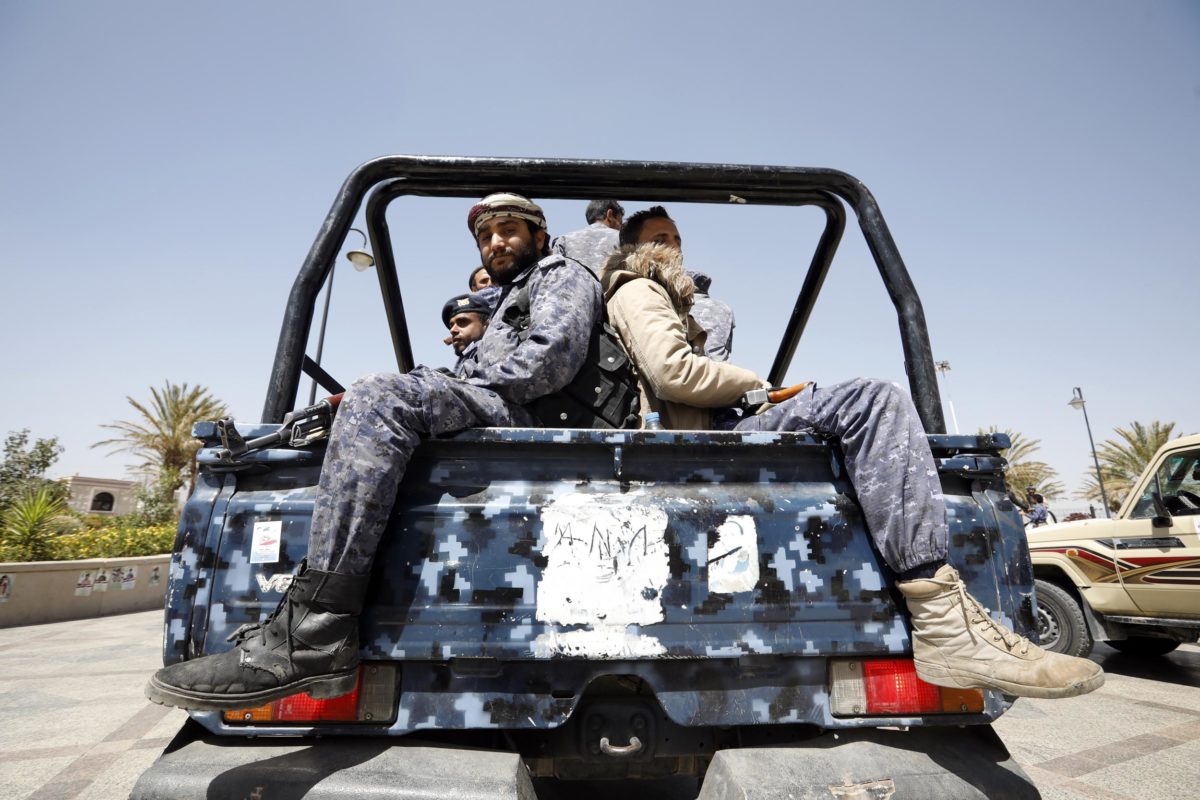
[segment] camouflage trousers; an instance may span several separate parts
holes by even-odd
[[[841,447],[849,475],[876,546],[891,569],[897,573],[946,561],[948,532],[942,488],[924,430],[909,396],[894,384],[870,379],[858,379],[823,388],[809,387],[795,397],[736,424],[735,430],[788,431],[808,431],[837,440]]]
[[[536,425],[531,415],[520,406],[509,403],[494,392],[467,384],[438,371],[420,367],[407,374],[372,374],[359,379],[349,388],[339,407],[330,436],[314,506],[308,558],[310,568],[352,574],[367,575],[388,520],[409,459],[422,437],[449,433],[471,427],[527,427]]]

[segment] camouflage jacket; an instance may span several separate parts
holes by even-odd
[[[468,383],[490,389],[509,402],[524,405],[540,397],[559,391],[571,381],[584,363],[593,327],[603,313],[604,301],[598,281],[577,263],[553,253],[528,268],[502,289],[500,299],[482,339],[478,342],[473,363],[463,363],[459,375]],[[519,333],[505,315],[521,285],[529,286],[529,329]]]
[[[458,357],[452,373],[457,377],[464,377],[469,366],[476,361],[478,345],[478,341],[474,341],[469,343]]]
[[[716,361],[728,361],[731,355],[733,331],[735,326],[733,313],[730,307],[722,301],[713,299],[705,292],[697,291],[694,296],[691,315],[707,334],[704,350],[706,356]]]
[[[574,259],[582,263],[598,275],[606,259],[617,249],[619,236],[617,231],[600,222],[595,222],[585,228],[555,237],[552,247],[553,251]]]

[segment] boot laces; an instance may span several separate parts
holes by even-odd
[[[265,647],[267,642],[266,636],[267,630],[278,618],[282,610],[286,615],[285,631],[286,649],[289,666],[293,663],[294,640],[292,634],[292,619],[294,602],[290,602],[292,587],[284,593],[276,607],[266,619],[259,622],[243,624],[227,637],[227,641],[234,642],[235,646],[240,646],[255,634],[259,635],[261,644]]]
[[[977,601],[966,591],[965,584],[961,579],[954,581],[944,581],[930,578],[933,582],[957,592],[960,599],[960,606],[968,631],[975,635],[976,626],[982,626],[985,632],[989,632],[993,642],[1002,642],[1010,652],[1020,647],[1019,655],[1026,656],[1032,644],[1029,640],[1012,631],[992,618]]]

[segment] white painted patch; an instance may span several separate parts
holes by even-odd
[[[665,653],[665,649],[655,638],[627,628],[663,621],[662,593],[669,578],[668,548],[665,538],[667,515],[662,509],[644,503],[637,494],[601,495],[572,494],[557,499],[542,509],[539,548],[547,561],[536,590],[536,620],[553,625],[585,627],[580,630],[550,630],[531,643],[536,656],[563,655],[604,658],[643,657]]]
[[[272,520],[270,521],[256,521],[253,525],[251,551],[249,563],[278,563],[282,534],[282,520]]]
[[[627,626],[598,624],[589,629],[564,631],[552,630],[538,636],[532,643],[533,654],[541,659],[555,656],[571,656],[616,659],[646,658],[665,654],[666,648],[654,637],[630,632]]]
[[[759,558],[757,533],[753,517],[746,515],[729,516],[717,529],[718,539],[708,550],[707,564],[709,591],[716,593],[739,593],[753,590],[759,579]]]

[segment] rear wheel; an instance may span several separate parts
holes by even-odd
[[[1053,583],[1039,579],[1035,583],[1037,629],[1040,645],[1044,649],[1073,656],[1086,657],[1092,651],[1093,641],[1080,605],[1071,594]]]
[[[1171,652],[1179,647],[1180,642],[1170,639],[1156,637],[1132,636],[1122,640],[1113,640],[1105,643],[1124,654],[1136,656],[1160,656]]]

